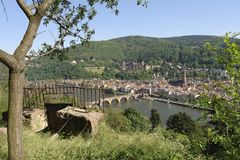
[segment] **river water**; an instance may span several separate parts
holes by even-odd
[[[139,111],[145,116],[150,117],[151,111],[151,109],[155,109],[159,112],[162,125],[165,127],[166,126],[166,122],[169,116],[180,112],[184,112],[188,115],[194,120],[196,120],[199,118],[200,118],[202,111],[198,109],[194,109],[190,107],[183,106],[174,104],[171,104],[163,102],[152,100],[141,99],[141,101],[134,101],[132,100],[125,103],[122,103],[112,104],[106,107],[112,108],[116,110],[122,111],[127,108],[132,107]]]

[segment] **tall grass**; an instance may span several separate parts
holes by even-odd
[[[24,144],[25,148],[24,152],[26,160],[73,160],[77,159],[81,160],[114,160],[118,159],[145,160],[145,159],[152,160],[161,159],[165,160],[178,159],[199,159],[190,154],[190,143],[187,137],[174,134],[163,129],[159,128],[153,133],[134,132],[130,133],[123,133],[117,132],[111,129],[105,124],[107,123],[102,123],[99,128],[99,132],[95,136],[87,138],[84,138],[80,136],[69,139],[54,138],[49,135],[37,134],[27,130],[24,131]],[[3,160],[7,158],[6,137],[0,135],[0,159]]]

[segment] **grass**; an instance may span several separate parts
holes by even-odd
[[[102,74],[104,72],[105,68],[106,67],[85,67],[83,68],[92,73],[98,74]]]
[[[202,159],[202,157],[195,157],[190,154],[190,142],[186,136],[174,134],[169,132],[162,128],[158,128],[155,132],[151,133],[138,132],[126,133],[117,132],[111,129],[104,122],[99,126],[99,131],[96,135],[92,137],[84,138],[80,136],[68,139],[54,138],[47,134],[37,134],[27,130],[24,131],[24,154],[26,160],[72,160],[76,159],[91,160],[113,160],[117,159],[146,160],[144,159],[152,160],[161,159],[166,160],[177,159]],[[0,159],[2,160],[7,159],[7,146],[6,137],[0,134]]]

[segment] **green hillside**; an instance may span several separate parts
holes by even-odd
[[[205,42],[209,42],[221,45],[223,41],[222,37],[197,35],[195,36],[188,36],[165,38],[158,38],[139,36],[134,36],[122,37],[104,41],[91,41],[86,46],[78,45],[67,48],[63,52],[53,55],[36,59],[32,65],[28,70],[27,75],[28,79],[51,79],[62,78],[67,75],[71,75],[67,78],[90,78],[94,77],[101,78],[107,78],[138,79],[138,75],[143,75],[142,71],[120,73],[122,64],[123,61],[130,62],[141,63],[143,60],[145,64],[152,65],[161,65],[160,70],[154,70],[164,77],[163,72],[167,70],[169,71],[168,78],[180,75],[176,75],[179,71],[170,68],[169,64],[173,64],[175,66],[185,66],[191,68],[219,68],[216,64],[216,58],[219,53],[207,50],[203,47]],[[89,72],[89,67],[100,67],[101,71]],[[144,72],[145,75],[141,78],[143,79],[152,77],[152,71],[148,73]],[[76,60],[76,64],[72,64],[70,63]],[[84,67],[88,67],[88,69],[84,71]],[[103,67],[106,69],[102,72]],[[66,68],[61,70],[60,68]]]
[[[77,59],[88,59],[93,57],[97,60],[112,60],[115,62],[120,62],[124,60],[142,61],[143,60],[149,63],[152,63],[152,61],[165,61],[173,63],[177,63],[184,64],[191,66],[193,61],[197,61],[201,64],[205,64],[212,63],[212,59],[216,55],[211,55],[208,50],[207,52],[203,47],[204,42],[212,42],[216,43],[219,42],[223,42],[221,37],[211,36],[187,36],[167,38],[157,38],[138,36],[127,36],[129,37],[124,37],[113,39],[106,41],[98,41],[92,42],[87,46],[83,47],[80,45],[73,49],[69,49],[70,57]]]

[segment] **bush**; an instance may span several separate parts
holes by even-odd
[[[203,154],[207,149],[208,141],[207,130],[207,126],[203,125],[197,124],[195,128],[195,132],[190,136],[192,137],[189,137],[191,144],[191,150],[193,154],[200,154],[198,153]]]
[[[115,130],[123,132],[126,132],[131,131],[131,123],[129,119],[124,116],[122,116],[124,115],[118,112],[111,111],[107,114],[106,121],[106,122],[109,126]]]
[[[195,131],[196,126],[195,121],[192,120],[190,116],[189,116],[184,112],[179,112],[178,114],[172,115],[169,117],[166,123],[167,125],[167,129],[169,129],[182,134],[188,135],[192,135]]]
[[[160,115],[157,111],[156,109],[152,109],[151,112],[150,121],[152,126],[152,130],[160,125],[158,124],[161,124]]]
[[[145,131],[149,129],[149,124],[147,120],[144,116],[142,116],[140,112],[139,112],[135,109],[131,107],[129,108],[127,108],[124,113],[124,116],[130,120],[132,129],[134,130],[132,131]]]

